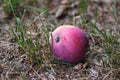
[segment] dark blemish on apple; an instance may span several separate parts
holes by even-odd
[[[58,42],[60,41],[60,37],[56,37],[55,41]]]

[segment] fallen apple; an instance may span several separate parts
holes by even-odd
[[[64,25],[59,27],[54,31],[53,32],[50,38],[50,45],[52,49],[53,53],[55,56],[56,57],[60,60],[64,62],[73,63],[77,63],[81,61],[84,57],[85,53],[87,52],[88,46],[88,39],[84,31],[76,27],[69,25]]]

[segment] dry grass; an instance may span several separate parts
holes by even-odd
[[[48,14],[48,10],[46,8],[45,10],[36,8],[35,6],[31,7],[27,7],[12,5],[13,6],[23,8],[25,9],[22,14],[22,16],[18,15],[20,17],[13,16],[13,18],[9,20],[9,15],[5,18],[0,17],[0,64],[0,72],[1,76],[0,79],[5,80],[15,79],[22,80],[33,80],[31,79],[40,80],[119,80],[120,78],[119,73],[120,75],[120,49],[119,51],[120,45],[120,40],[119,33],[120,35],[119,14],[119,7],[120,7],[119,3],[115,4],[116,3],[107,3],[103,2],[91,1],[88,3],[83,4],[85,0],[83,0],[82,4],[84,5],[80,6],[77,3],[81,2],[78,0],[76,0],[75,3],[71,0],[70,4],[66,8],[66,12],[70,12],[72,9],[74,13],[74,7],[75,9],[77,5],[78,12],[81,14],[72,14],[66,13],[66,15],[67,16],[61,14],[65,14],[64,12],[60,13],[59,19],[55,18],[52,14],[56,11],[56,8],[54,11],[53,9],[51,14]],[[82,29],[85,30],[89,39],[89,50],[86,55],[83,61],[75,65],[61,62],[55,59],[50,49],[49,42],[49,33],[50,33],[57,27],[62,24],[71,24],[77,26]],[[14,11],[16,9],[12,10],[11,8],[11,12],[13,12],[15,16],[16,14]],[[80,12],[78,11],[84,10],[86,11]],[[63,6],[63,4],[59,5],[56,6]],[[76,5],[71,7],[70,8],[71,5]],[[66,16],[61,19],[62,16]],[[26,10],[29,8],[30,11]],[[5,21],[6,18],[8,22]],[[0,6],[1,8],[2,10],[2,6]],[[30,10],[33,9],[33,11]]]

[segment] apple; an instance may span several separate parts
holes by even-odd
[[[51,36],[49,40],[51,49],[52,49],[53,53],[57,59],[58,59],[64,62],[71,63],[75,64],[80,62],[84,57],[86,52],[87,52],[88,46],[88,39],[84,31],[80,29],[77,27],[75,27],[71,25],[64,25],[59,27],[53,31]]]

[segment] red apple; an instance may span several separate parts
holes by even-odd
[[[76,27],[69,25],[65,25],[58,27],[54,32],[53,30],[52,36],[50,38],[50,45],[52,49],[53,53],[55,56],[56,57],[62,61],[70,63],[77,63],[83,59],[86,52],[88,48],[88,39],[84,31]]]

